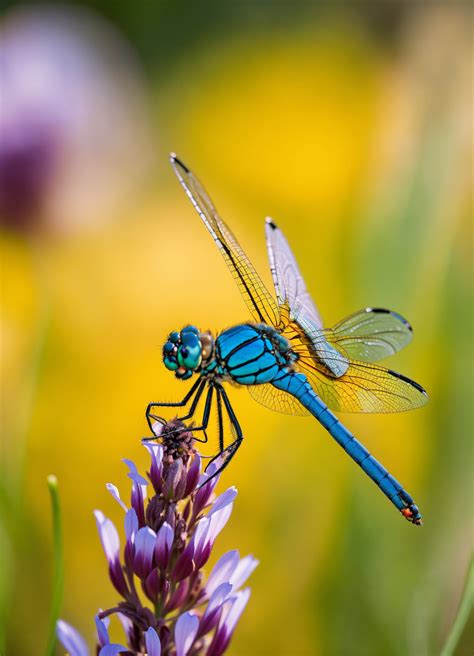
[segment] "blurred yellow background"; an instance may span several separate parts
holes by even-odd
[[[148,433],[144,413],[148,401],[181,399],[185,389],[161,364],[161,346],[168,332],[189,323],[218,331],[249,316],[218,252],[182,192],[168,164],[168,151],[175,150],[202,180],[265,281],[271,286],[263,230],[263,217],[271,215],[286,234],[328,327],[363,306],[389,307],[406,316],[414,327],[414,342],[389,365],[420,382],[430,393],[430,405],[409,414],[340,417],[413,495],[425,518],[422,529],[405,523],[313,419],[274,414],[254,402],[244,390],[230,390],[247,439],[222,478],[219,489],[235,484],[239,491],[232,519],[215,547],[216,556],[233,547],[261,560],[250,581],[252,596],[229,649],[232,655],[361,655],[428,656],[438,653],[454,618],[468,563],[472,538],[472,247],[470,198],[472,83],[470,12],[466,5],[363,4],[358,8],[316,10],[305,3],[164,3],[131,5],[98,1],[56,10],[10,6],[1,19],[7,54],[24,56],[21,71],[34,69],[21,39],[47,39],[67,69],[48,77],[53,55],[30,78],[45,91],[28,97],[30,112],[24,112],[25,98],[6,77],[3,90],[21,98],[8,106],[6,132],[39,135],[54,156],[46,181],[37,183],[24,213],[15,213],[17,197],[3,202],[1,239],[2,439],[2,607],[6,654],[38,654],[46,639],[51,578],[51,525],[46,475],[58,476],[64,519],[66,581],[63,616],[93,642],[93,614],[115,602],[91,510],[99,508],[120,523],[120,514],[104,487],[110,481],[129,494],[122,457],[129,457],[144,467],[148,459],[139,439]],[[15,165],[46,168],[46,158],[31,159],[5,159]],[[11,194],[32,191],[12,177]]]

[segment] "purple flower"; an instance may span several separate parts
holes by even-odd
[[[1,55],[0,60],[1,95],[0,126],[0,226],[17,232],[49,229],[70,231],[86,224],[97,223],[97,217],[111,217],[147,175],[152,157],[150,146],[150,122],[142,77],[138,71],[134,55],[113,27],[92,12],[72,6],[36,6],[30,3],[7,11],[0,26]],[[110,161],[119,161],[121,166],[110,166]]]
[[[186,656],[189,654],[197,634],[199,626],[199,617],[190,611],[185,613],[181,614],[176,622],[174,634],[175,636],[176,656]]]
[[[141,475],[132,461],[125,460],[132,485],[130,507],[126,506],[116,486],[108,484],[107,489],[125,512],[124,523],[125,544],[121,546],[119,534],[112,522],[100,511],[94,512],[112,583],[121,598],[114,607],[99,612],[96,618],[98,640],[97,651],[100,656],[109,656],[120,653],[145,653],[149,656],[220,656],[227,649],[239,618],[248,601],[250,590],[241,588],[258,563],[251,555],[241,559],[236,549],[225,554],[217,561],[206,581],[202,569],[209,559],[216,539],[230,517],[237,491],[233,486],[216,497],[214,491],[219,476],[210,479],[201,474],[201,459],[194,449],[192,433],[180,422],[174,421],[164,426],[160,434],[161,444],[145,444],[152,460],[146,478]],[[61,621],[58,625],[58,637],[73,656],[88,654],[84,641],[70,626]],[[126,646],[109,642],[108,621],[112,615],[117,615],[123,626],[126,638]],[[178,427],[182,432],[166,437]]]
[[[63,620],[59,620],[57,623],[56,630],[57,636],[68,653],[72,656],[89,656],[89,650],[85,641],[79,633],[70,625]]]
[[[225,603],[222,615],[212,641],[207,652],[207,656],[219,656],[224,653],[227,648],[236,625],[248,601],[250,593],[249,588],[239,591],[235,594],[229,597]]]

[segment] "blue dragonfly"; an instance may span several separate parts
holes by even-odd
[[[184,420],[194,417],[201,398],[205,399],[202,418],[193,429],[194,433],[202,431],[202,442],[208,441],[206,432],[213,404],[217,407],[219,451],[212,459],[206,470],[214,475],[228,464],[242,443],[243,433],[225,388],[226,382],[247,387],[253,398],[273,410],[298,415],[313,415],[344,450],[376,484],[407,520],[417,525],[422,523],[420,511],[402,485],[376,460],[331,411],[375,413],[400,412],[423,406],[427,401],[427,394],[420,385],[401,374],[373,363],[396,353],[412,340],[412,328],[400,314],[381,308],[366,308],[347,317],[330,329],[324,328],[318,311],[308,291],[293,254],[281,230],[268,217],[265,224],[267,246],[276,299],[268,291],[236,239],[217,212],[209,196],[195,175],[172,153],[170,159],[174,172],[222,254],[239,288],[252,317],[250,321],[231,327],[216,335],[187,326],[170,334],[163,348],[163,363],[178,379],[186,380],[197,374],[197,379],[183,399],[176,403],[153,402],[148,405],[147,418],[152,432],[156,431],[157,422],[165,422],[157,413],[160,407],[189,407],[189,411],[179,419]],[[225,447],[224,411],[231,425],[232,441]]]

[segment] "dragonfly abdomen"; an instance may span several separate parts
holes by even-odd
[[[411,497],[400,484],[370,453],[340,421],[317,395],[311,387],[304,374],[282,372],[272,382],[277,388],[285,391],[296,397],[301,404],[320,422],[337,442],[346,452],[381,489],[389,499],[402,513],[408,520],[416,524],[421,524],[421,515],[418,508]]]
[[[215,344],[216,358],[220,369],[224,375],[228,376],[235,382],[242,385],[255,385],[271,382],[290,361],[289,357],[285,352],[282,339],[278,332],[270,327],[250,324],[242,324],[230,328],[219,335]]]

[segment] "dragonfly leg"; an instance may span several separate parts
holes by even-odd
[[[194,416],[195,411],[199,401],[206,386],[206,382],[207,381],[203,380],[195,395],[193,401],[187,414],[176,418],[181,421],[189,419]]]
[[[195,394],[195,397],[191,406],[190,411],[186,416],[179,418],[182,419],[189,419],[194,413],[198,402],[204,390],[207,381],[198,378],[182,400],[178,402],[152,402],[148,404],[146,411],[146,419],[151,431],[153,432],[153,421],[157,421],[163,424],[167,422],[153,412],[155,407],[184,407]]]
[[[201,425],[199,426],[193,426],[191,429],[194,434],[198,431],[202,431],[204,437],[202,439],[196,438],[194,435],[194,440],[202,443],[206,443],[208,441],[208,437],[206,431],[209,421],[210,414],[212,405],[213,394],[214,390],[214,386],[210,383],[206,398]]]
[[[206,443],[208,439],[206,431],[209,422],[210,412],[212,407],[212,403],[214,388],[213,384],[209,385],[205,403],[201,425],[189,427],[182,426],[166,433],[165,440],[186,430],[190,430],[194,433],[202,431],[204,438],[200,439],[194,436],[194,440],[199,442]],[[204,386],[198,390],[198,391],[192,405],[192,413],[188,416],[193,416],[195,408],[204,388]],[[203,381],[205,386],[206,381]],[[177,418],[181,420],[184,418]]]
[[[200,487],[208,482],[215,476],[221,473],[230,462],[240,446],[243,440],[243,433],[226,392],[221,385],[216,385],[219,431],[219,442],[220,450],[218,454],[211,459],[206,468],[206,473],[212,464],[215,464],[216,470],[209,474],[205,481]],[[223,402],[227,413],[233,429],[234,429],[236,438],[229,446],[224,448],[223,435],[222,406],[221,399]]]
[[[219,449],[221,453],[224,449],[224,431],[223,424],[222,403],[222,399],[221,390],[220,386],[216,387],[217,407],[218,423],[218,427]]]

